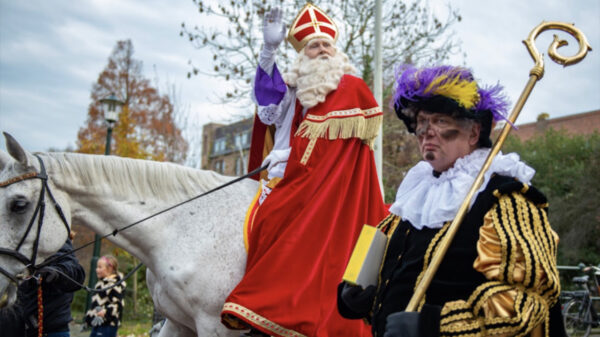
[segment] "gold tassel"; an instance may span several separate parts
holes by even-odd
[[[308,138],[325,138],[331,140],[340,139],[359,138],[372,149],[373,145],[383,119],[382,114],[368,118],[363,115],[341,118],[329,118],[322,121],[317,121],[311,120],[310,115],[302,122],[296,134],[298,136]]]

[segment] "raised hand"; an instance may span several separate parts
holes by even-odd
[[[282,12],[280,8],[274,8],[265,14],[263,24],[263,34],[265,46],[275,50],[283,40],[285,36],[286,28],[282,21]]]

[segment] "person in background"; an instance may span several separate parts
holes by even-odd
[[[469,203],[469,208],[416,312],[404,312],[418,284],[464,200],[489,153],[491,145],[490,134],[495,121],[505,119],[508,106],[500,85],[481,88],[467,68],[446,66],[420,68],[402,66],[398,70],[394,101],[396,113],[410,132],[416,135],[423,160],[409,170],[399,187],[389,215],[377,226],[389,237],[378,285],[364,289],[341,282],[338,288],[338,308],[342,316],[355,319],[364,318],[370,320],[374,337],[459,336],[564,336],[559,302],[560,284],[556,263],[558,236],[550,226],[547,215],[547,201],[543,194],[529,184],[536,171],[520,160],[517,154],[497,154],[485,174],[480,188]]]
[[[118,271],[118,261],[114,256],[108,255],[104,255],[98,261],[96,271],[99,280],[95,286],[96,293],[92,297],[91,309],[86,314],[85,321],[87,325],[92,327],[90,337],[116,337],[118,328],[122,319],[124,303],[124,295],[126,283],[121,281],[123,277]]]
[[[43,336],[50,337],[70,337],[69,323],[73,320],[71,314],[71,305],[75,291],[79,290],[85,278],[85,271],[72,252],[73,248],[69,238],[58,252],[47,259],[50,264],[35,272],[35,275],[41,277],[43,313],[43,321],[42,328]],[[19,285],[16,304],[12,307],[0,310],[0,335],[10,337],[31,337],[38,336],[39,329],[38,318],[38,280],[33,277],[24,281]]]

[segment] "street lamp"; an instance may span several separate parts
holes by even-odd
[[[102,109],[104,113],[104,117],[107,123],[107,132],[105,150],[105,155],[110,155],[111,147],[112,131],[125,102],[120,101],[113,92],[107,97],[100,100],[102,104]],[[90,275],[88,285],[88,287],[93,288],[97,281],[96,266],[100,254],[101,244],[101,236],[95,233],[95,239],[92,257],[90,267]],[[90,309],[92,294],[88,292],[86,304],[86,311]]]
[[[110,155],[110,148],[112,132],[114,126],[122,109],[122,108],[125,103],[119,100],[113,92],[107,97],[99,101],[102,103],[104,113],[104,117],[108,125],[106,142],[105,151],[105,155]]]

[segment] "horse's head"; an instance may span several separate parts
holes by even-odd
[[[35,266],[60,249],[67,239],[69,228],[60,217],[59,212],[55,207],[56,203],[63,205],[66,197],[62,192],[51,189],[52,185],[47,176],[41,160],[22,148],[16,140],[8,134],[4,133],[8,152],[0,151],[0,308],[14,303],[16,296],[16,289],[18,281],[32,272]],[[64,215],[68,216],[69,210],[63,208]]]

